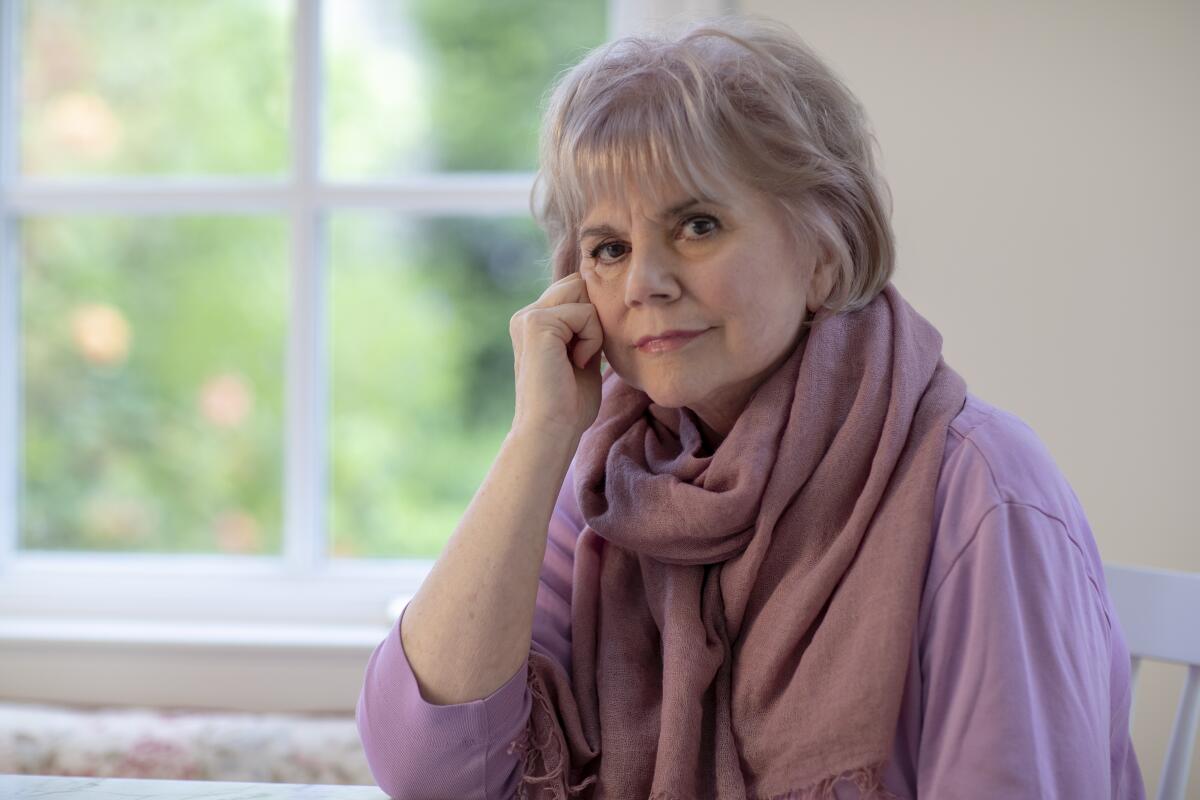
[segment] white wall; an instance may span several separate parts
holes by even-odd
[[[1105,561],[1200,572],[1200,530],[1193,504],[1200,489],[1200,405],[1199,231],[1200,227],[1200,4],[1192,2],[930,2],[741,0],[738,10],[786,21],[831,65],[863,102],[873,119],[894,198],[899,257],[895,283],[908,300],[943,333],[946,360],[965,377],[973,393],[1022,417],[1043,438],[1081,499]],[[1154,794],[1184,670],[1179,667],[1147,663],[1139,679],[1133,735],[1151,798]],[[1200,798],[1200,741],[1187,796]]]

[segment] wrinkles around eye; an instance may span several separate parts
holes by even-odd
[[[610,266],[613,262],[602,260],[598,256],[605,255],[617,261],[628,252],[628,245],[623,242],[610,240],[601,243],[593,247],[584,249],[583,255],[595,262],[597,266]],[[720,229],[721,224],[718,219],[710,215],[693,215],[682,222],[679,228],[684,228],[699,222],[707,223],[712,226],[707,230],[692,237],[675,237],[683,238],[688,241],[700,241],[709,238]],[[626,248],[624,252],[619,255],[612,255],[610,251],[606,253],[609,248]]]

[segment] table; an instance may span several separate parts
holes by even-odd
[[[207,781],[76,777],[26,775],[0,775],[0,797],[4,800],[22,800],[45,797],[54,800],[155,800],[159,798],[175,798],[193,800],[390,800],[378,787],[363,786]]]

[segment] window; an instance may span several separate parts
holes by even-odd
[[[381,625],[388,602],[414,593],[482,479],[511,421],[513,396],[508,317],[539,294],[547,278],[544,240],[528,213],[541,97],[556,73],[613,32],[631,31],[659,17],[719,13],[723,4],[586,0],[336,0],[188,0],[0,0],[0,615],[12,618]]]

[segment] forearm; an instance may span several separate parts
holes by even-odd
[[[400,632],[404,649],[423,696],[431,703],[445,705],[465,702],[487,697],[511,677],[528,656],[540,569],[545,552],[548,526],[556,499],[578,443],[539,432],[514,430],[506,437],[494,462],[432,570],[407,607]]]

